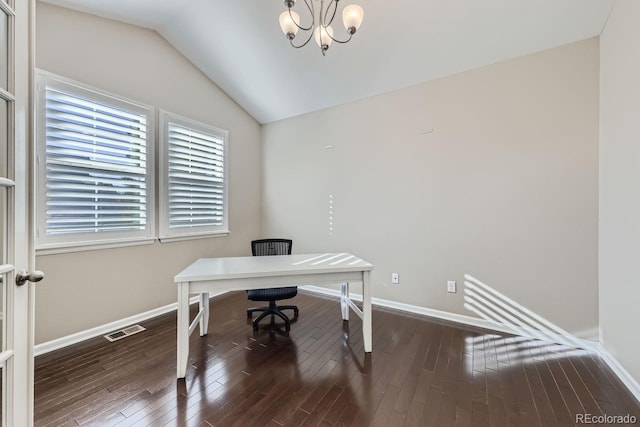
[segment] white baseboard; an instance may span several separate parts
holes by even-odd
[[[93,328],[39,344],[34,346],[34,356],[38,356],[56,350],[93,338],[104,335],[109,333],[146,320],[177,310],[177,302],[135,315]],[[190,304],[198,303],[198,296],[190,298]],[[210,298],[223,294],[224,292],[214,294],[210,294]]]
[[[528,330],[524,328],[515,329],[503,324],[479,318],[442,311],[373,297],[371,304],[417,314],[457,323],[490,330],[523,336],[536,339],[540,338],[540,334],[536,331],[532,329]],[[564,344],[568,343],[587,350],[598,351],[598,342],[595,340],[573,337],[565,337],[553,333],[547,332],[543,335],[551,340],[554,340]],[[309,285],[299,287],[302,289],[322,294],[340,297],[340,291]],[[350,297],[357,301],[362,301],[362,295],[351,292]]]
[[[486,329],[495,330],[507,333],[513,333],[513,331],[501,325],[481,319],[433,309],[372,297],[372,304],[380,306],[436,318]],[[342,291],[319,287],[311,285],[306,285],[299,288],[313,292],[338,297],[340,297]],[[362,301],[362,294],[350,293],[350,298],[357,301]]]
[[[601,343],[599,343],[599,352],[602,358],[613,371],[617,376],[630,391],[635,397],[640,402],[640,385],[623,366],[619,363],[617,359],[611,355]]]
[[[177,310],[177,302],[168,305],[113,322],[47,342],[39,344],[34,347],[34,355],[37,356],[108,333],[157,316]],[[501,324],[474,317],[457,314],[373,297],[372,304],[380,306],[399,310],[475,327],[507,333],[514,333],[513,329]],[[589,339],[570,337],[557,337],[562,338],[560,342],[566,342],[565,338],[578,344],[582,348],[598,353],[631,392],[638,401],[640,401],[640,385],[604,347],[597,341]],[[309,285],[299,287],[312,292],[336,297],[340,297],[341,291]],[[518,330],[519,334],[532,338],[539,338],[534,334],[529,335],[526,330]],[[349,296],[355,300],[361,301],[363,296],[353,293]],[[190,299],[190,304],[197,303],[198,296]],[[218,296],[226,292],[214,293],[210,297]]]

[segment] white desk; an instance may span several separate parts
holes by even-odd
[[[177,378],[185,378],[189,351],[189,337],[199,323],[201,337],[207,334],[209,315],[209,292],[240,290],[329,283],[341,283],[341,310],[343,320],[349,320],[349,307],[362,319],[363,340],[365,352],[372,352],[372,334],[370,274],[374,266],[348,253],[327,253],[323,254],[303,254],[275,256],[204,258],[198,260],[174,277],[174,282],[178,284],[177,349]],[[363,282],[363,302],[361,311],[349,297],[349,282]],[[199,294],[199,312],[190,324],[189,320],[189,294]]]

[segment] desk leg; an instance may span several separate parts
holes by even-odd
[[[208,334],[209,312],[209,292],[200,294],[199,306],[199,310],[203,312],[202,316],[199,323],[200,329],[200,336],[204,336]]]
[[[363,322],[363,339],[365,352],[370,353],[372,350],[372,317],[371,300],[370,277],[370,271],[365,271],[363,274]]]
[[[181,282],[178,286],[178,297],[177,320],[177,378],[185,378],[188,360],[189,346],[189,282]]]
[[[349,319],[349,307],[348,303],[349,295],[349,284],[350,283],[346,282],[345,283],[341,283],[341,305],[342,319],[348,321]]]

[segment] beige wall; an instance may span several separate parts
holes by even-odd
[[[260,125],[162,38],[153,31],[45,4],[38,2],[36,13],[36,67],[224,129],[229,130],[229,198],[230,236],[210,239],[54,255],[38,256],[36,260],[37,268],[46,272],[46,280],[38,285],[36,299],[36,344],[88,329],[169,304],[176,301],[176,291],[172,280],[174,275],[196,258],[204,256],[227,255],[250,255],[249,241],[260,234],[260,187],[261,165]]]
[[[600,218],[599,237],[600,277],[600,339],[604,346],[626,369],[640,383],[640,344],[638,337],[640,290],[637,267],[640,250],[640,129],[638,125],[640,118],[640,2],[633,0],[618,0],[600,39],[601,58],[600,161],[600,199],[599,208]]]
[[[473,276],[567,330],[582,336],[593,336],[598,324],[597,253],[597,173],[599,48],[595,38],[330,109],[264,126],[263,234],[294,238],[294,252],[350,251],[375,264],[373,297],[472,316],[463,306],[463,293],[447,294],[446,280],[456,280],[461,288],[465,273]],[[333,200],[333,233],[329,232],[329,199]],[[400,285],[390,284],[392,271],[400,273]],[[433,128],[433,133],[420,133]]]

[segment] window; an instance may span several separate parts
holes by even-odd
[[[206,237],[217,234],[228,234],[226,164],[228,132],[169,113],[160,111],[160,137],[161,141],[160,170],[160,238],[164,241],[185,238]]]
[[[40,72],[38,76],[37,103],[37,225],[36,242],[38,250],[96,245],[118,245],[153,241],[154,234],[153,108],[112,96],[64,79]]]

